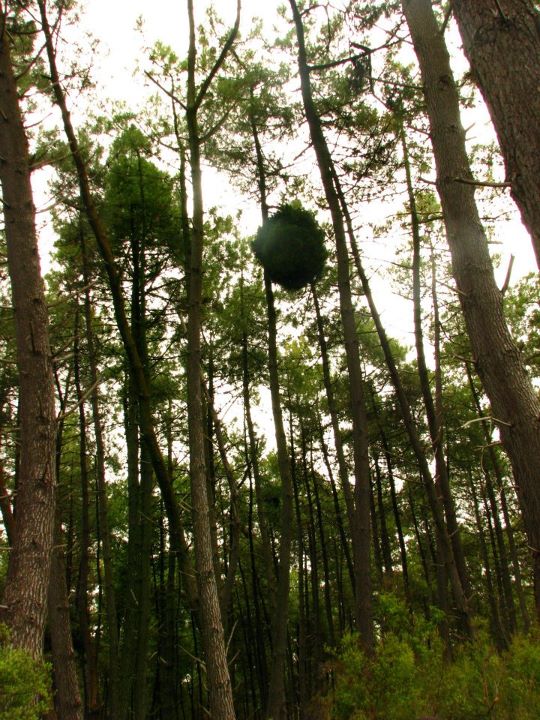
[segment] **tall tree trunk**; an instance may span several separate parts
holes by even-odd
[[[470,611],[467,599],[455,561],[451,540],[445,520],[442,500],[437,492],[429,466],[425,450],[418,434],[408,398],[381,319],[373,298],[369,281],[362,264],[355,237],[352,220],[338,179],[336,179],[336,186],[343,214],[345,218],[349,240],[356,268],[377,332],[385,358],[410,443],[415,454],[435,525],[435,531],[437,539],[437,553],[440,559],[437,563],[438,573],[439,597],[441,601],[441,608],[447,606],[445,586],[449,580],[462,627],[468,636],[472,634],[472,627],[470,623]]]
[[[335,638],[331,591],[332,585],[328,549],[327,534],[325,528],[320,496],[319,485],[320,481],[313,464],[313,454],[311,451],[310,466],[311,475],[313,482],[313,486],[320,545],[323,564],[324,578],[324,593],[328,643],[331,647],[335,645]]]
[[[475,484],[472,474],[469,473],[469,485],[473,501],[473,505],[480,547],[480,554],[484,564],[485,576],[488,604],[490,609],[492,634],[500,649],[506,649],[508,645],[501,623],[499,609],[497,605],[495,592],[492,579],[491,569],[484,532]]]
[[[319,423],[319,435],[324,464],[330,481],[333,501],[336,521],[338,528],[341,546],[347,567],[352,590],[354,591],[355,585],[353,564],[349,547],[349,538],[346,531],[342,513],[338,491],[334,477],[333,468],[329,455],[328,448],[325,441],[322,423]]]
[[[210,713],[215,720],[234,720],[235,713],[216,578],[212,554],[212,543],[208,515],[207,474],[205,465],[204,424],[201,385],[201,324],[204,224],[200,151],[201,141],[198,123],[198,112],[212,81],[232,46],[238,31],[241,8],[238,4],[235,26],[228,37],[216,62],[198,90],[196,86],[196,45],[193,0],[188,0],[189,36],[186,119],[188,133],[193,199],[189,276],[189,293],[187,331],[187,388],[192,512],[196,567],[200,606],[201,624],[206,660]]]
[[[243,274],[240,279],[242,335],[242,376],[243,404],[248,436],[247,450],[252,473],[257,510],[257,515],[262,548],[263,562],[263,571],[267,586],[267,591],[270,597],[270,606],[274,607],[274,583],[276,576],[274,565],[268,520],[262,489],[262,481],[257,450],[257,440],[252,416],[251,403],[251,396],[248,335],[246,329],[245,312],[244,281]]]
[[[540,466],[537,461],[540,454],[540,403],[525,368],[521,354],[510,333],[504,317],[502,295],[496,284],[486,238],[474,199],[474,186],[458,180],[473,180],[465,145],[465,134],[460,120],[458,92],[451,71],[448,52],[429,0],[403,0],[403,7],[421,70],[437,173],[437,187],[441,201],[455,280],[477,370],[491,404],[493,416],[513,469],[521,511],[533,559],[536,609],[540,619]]]
[[[355,599],[357,624],[363,646],[369,653],[373,649],[374,639],[370,561],[370,488],[367,415],[358,341],[352,297],[348,251],[341,207],[334,180],[335,170],[312,94],[309,68],[306,51],[302,18],[295,0],[290,0],[298,44],[298,62],[304,110],[317,160],[327,203],[331,214],[336,247],[340,310],[349,380],[348,384],[352,425],[355,478],[355,530],[359,536],[358,556],[355,560],[355,572],[356,586]]]
[[[273,418],[278,460],[279,473],[281,481],[281,510],[278,575],[274,614],[272,620],[272,665],[270,673],[268,703],[265,716],[271,720],[279,720],[285,716],[285,680],[287,641],[287,627],[290,578],[290,564],[292,533],[293,505],[293,484],[286,438],[284,429],[280,395],[278,365],[276,312],[271,281],[265,271],[264,278],[267,307],[268,331],[268,365]]]
[[[384,453],[388,476],[394,520],[398,537],[403,578],[404,587],[406,598],[410,603],[410,588],[407,557],[407,552],[401,519],[401,515],[398,503],[393,467],[393,461],[390,446],[379,417],[376,399],[373,397],[373,407]]]
[[[37,659],[41,656],[47,609],[47,599],[53,542],[55,506],[55,439],[56,425],[53,372],[50,355],[47,312],[39,259],[27,142],[18,97],[18,91],[11,58],[11,38],[7,22],[7,10],[2,2],[0,21],[0,173],[5,234],[14,313],[19,383],[19,441],[20,453],[14,529],[6,583],[0,608],[0,620],[9,627],[11,645],[25,650]]]
[[[505,163],[507,179],[510,183],[512,196],[521,211],[522,219],[531,236],[538,266],[540,268],[540,141],[539,119],[540,108],[540,16],[537,3],[531,0],[452,0],[451,5],[460,30],[465,52],[469,60],[474,78],[488,107],[498,138]]]
[[[386,519],[386,513],[384,505],[382,482],[382,474],[378,455],[375,451],[373,454],[373,461],[375,469],[375,481],[379,519],[380,531],[381,551],[384,570],[387,575],[391,575],[393,571],[393,566],[391,554],[391,548]]]
[[[55,532],[48,595],[48,619],[54,680],[54,704],[57,717],[63,720],[82,720],[84,712],[79,686],[76,655],[74,651],[71,626],[69,596],[66,578],[65,555],[65,539],[62,527],[62,509],[60,505],[60,487],[55,512]],[[60,473],[64,423],[64,413],[66,408],[68,394],[67,387],[70,381],[69,373],[65,391],[62,396],[58,383],[61,409],[61,418],[58,423],[56,442],[56,476],[60,485],[61,471]]]
[[[402,151],[406,178],[413,245],[413,260],[412,265],[414,330],[418,373],[432,447],[435,460],[435,481],[438,494],[442,500],[455,563],[465,595],[469,597],[471,592],[454,502],[451,490],[444,451],[444,430],[442,414],[442,399],[441,372],[439,360],[440,348],[436,341],[435,348],[436,365],[435,370],[435,380],[437,388],[438,407],[436,408],[432,393],[424,346],[424,338],[422,312],[421,271],[421,243],[420,228],[411,170],[409,152],[403,124],[400,129]],[[437,315],[436,296],[433,296],[434,308]],[[437,341],[439,331],[435,319]]]
[[[529,613],[526,603],[521,578],[521,569],[514,538],[512,524],[509,515],[502,474],[497,453],[493,446],[489,424],[484,418],[479,396],[468,364],[466,364],[465,369],[478,418],[482,418],[481,422],[485,443],[490,461],[490,465],[493,470],[500,496],[501,506],[508,543],[509,552],[512,560],[515,590],[518,597],[524,628],[528,629],[530,622]],[[512,597],[512,588],[510,568],[506,558],[504,539],[498,537],[499,552],[503,569],[503,576],[507,588],[506,592],[508,596]],[[501,526],[500,518],[498,512],[494,518],[497,535],[498,531],[497,525]],[[493,486],[489,470],[486,466],[483,471],[490,476],[486,481],[489,486]],[[494,496],[492,506],[496,507],[497,503]]]
[[[362,542],[355,520],[354,500],[349,477],[349,471],[346,460],[341,429],[339,423],[336,401],[332,383],[328,347],[316,284],[311,284],[311,290],[315,313],[319,346],[321,357],[324,385],[327,404],[333,435],[338,468],[338,472],[346,507],[353,550],[353,563],[351,563],[348,542],[343,542],[353,589],[353,593],[356,593],[356,585],[354,569],[353,565],[362,554],[360,547]],[[334,501],[337,517],[341,520],[337,498],[334,493]],[[321,437],[323,448],[323,453],[326,459],[328,454],[325,446],[321,427]],[[341,521],[339,526],[343,536],[343,525]]]
[[[286,689],[285,684],[290,576],[290,563],[292,536],[293,498],[293,481],[283,420],[280,392],[277,341],[277,318],[272,283],[266,271],[264,271],[264,281],[267,315],[267,327],[268,367],[271,401],[277,452],[279,474],[281,482],[281,507],[279,556],[277,572],[277,585],[275,593],[271,628],[272,646],[272,664],[270,672],[268,698],[265,713],[270,720],[279,720],[285,716]],[[253,114],[250,107],[250,118],[256,156],[257,178],[262,218],[264,223],[268,218],[268,210],[265,166],[257,128]]]
[[[53,663],[55,693],[54,697],[57,716],[63,720],[83,720],[83,708],[78,683],[77,666],[71,632],[69,600],[65,574],[65,566],[63,548],[64,546],[60,523],[57,523],[56,540],[52,558],[49,589],[48,593],[49,613],[49,630]]]
[[[86,414],[80,376],[79,313],[77,308],[73,349],[73,359],[75,390],[79,411],[79,461],[81,506],[80,517],[79,562],[75,601],[78,619],[79,631],[82,648],[82,670],[85,693],[85,714],[90,717],[99,710],[99,693],[97,659],[95,644],[92,636],[89,606],[89,572],[90,568],[89,555],[91,542],[90,537],[90,504]]]

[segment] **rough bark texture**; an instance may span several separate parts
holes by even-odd
[[[19,375],[20,461],[15,512],[15,522],[6,585],[0,613],[0,620],[9,626],[13,645],[26,650],[35,657],[40,657],[47,610],[47,594],[53,541],[55,489],[55,427],[54,382],[49,347],[47,314],[40,268],[30,176],[27,141],[24,130],[10,54],[9,35],[4,24],[5,16],[2,11],[0,22],[0,174],[8,258],[16,329],[17,363]]]
[[[219,69],[237,34],[239,22],[239,14],[234,28],[225,44],[219,57],[206,79],[198,90],[195,83],[196,63],[196,48],[193,0],[187,2],[190,30],[188,66],[186,122],[187,123],[193,194],[193,204],[190,251],[187,335],[187,383],[191,492],[195,556],[200,606],[201,627],[205,652],[210,716],[215,720],[234,720],[235,713],[220,606],[216,576],[214,571],[207,488],[207,469],[205,463],[205,431],[201,387],[202,276],[203,270],[204,220],[202,189],[200,146],[201,142],[198,124],[198,111],[213,78]]]
[[[451,4],[461,33],[465,52],[470,62],[474,78],[488,107],[498,138],[505,163],[507,180],[511,183],[512,196],[521,211],[522,219],[531,236],[538,266],[540,267],[540,133],[539,121],[540,113],[540,15],[532,0],[453,0]]]
[[[537,462],[540,452],[540,403],[525,369],[520,352],[512,338],[505,320],[501,294],[495,282],[486,236],[480,221],[474,198],[474,186],[455,181],[456,178],[472,179],[465,144],[465,134],[460,120],[458,95],[450,67],[449,55],[429,0],[404,0],[403,6],[422,73],[427,110],[437,171],[437,187],[441,201],[455,279],[471,345],[475,366],[491,404],[493,417],[498,426],[502,443],[510,459],[516,484],[516,489],[534,563],[536,608],[540,614],[540,467]]]

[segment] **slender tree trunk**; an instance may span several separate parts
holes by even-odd
[[[468,598],[471,594],[470,586],[461,539],[460,530],[457,522],[455,506],[451,490],[444,451],[444,432],[441,402],[436,409],[432,393],[424,346],[424,339],[421,294],[421,244],[420,227],[412,178],[409,155],[403,124],[400,131],[408,195],[413,245],[413,261],[412,265],[413,287],[414,327],[418,374],[435,461],[435,482],[438,495],[441,497],[454,558],[463,591]],[[439,357],[439,347],[436,343],[435,350],[436,356],[435,379],[437,385],[439,400],[442,393]],[[438,327],[436,333],[438,338]]]
[[[2,520],[6,535],[7,540],[10,546],[12,545],[15,529],[15,524],[12,503],[12,496],[7,487],[4,467],[3,462],[0,461],[0,509]],[[0,407],[0,413],[4,409]],[[4,439],[0,437],[0,443]]]
[[[300,445],[302,469],[302,477],[307,508],[307,529],[310,571],[309,578],[311,586],[312,610],[310,617],[311,635],[310,661],[316,669],[321,662],[321,651],[324,639],[321,633],[320,581],[319,554],[317,546],[314,504],[308,468],[308,453],[306,431],[300,413],[299,415]]]
[[[253,483],[253,479],[250,475],[248,528],[249,532],[248,536],[249,540],[250,559],[251,581],[256,633],[256,652],[257,662],[256,666],[259,689],[260,705],[261,708],[266,708],[268,697],[268,686],[267,681],[268,673],[266,651],[267,648],[266,639],[269,635],[268,629],[270,624],[262,606],[260,588],[260,580],[258,574],[256,560],[256,552],[254,544],[253,521],[254,492]]]
[[[442,501],[437,492],[429,466],[425,450],[418,434],[408,398],[399,373],[390,345],[371,292],[370,284],[362,264],[354,233],[352,220],[338,180],[335,180],[341,206],[346,222],[349,239],[355,264],[362,286],[377,332],[385,358],[410,443],[416,457],[435,526],[437,541],[439,596],[443,607],[447,607],[446,590],[447,583],[449,579],[462,627],[467,635],[472,635],[472,627],[470,623],[470,610],[455,560],[450,536],[445,520]],[[447,580],[442,576],[447,574]]]
[[[540,466],[537,461],[540,454],[540,403],[526,370],[519,350],[510,333],[504,317],[502,295],[496,284],[486,238],[475,203],[473,185],[458,181],[472,179],[459,112],[459,97],[451,71],[448,52],[429,0],[403,0],[403,7],[423,77],[424,91],[437,172],[437,187],[441,201],[455,280],[477,370],[491,404],[493,416],[499,429],[502,443],[509,457],[514,474],[520,506],[533,560],[535,584],[535,605],[540,619]]]
[[[19,441],[20,453],[14,529],[6,582],[0,609],[0,622],[4,622],[10,630],[10,641],[14,647],[23,649],[37,659],[41,656],[47,609],[47,600],[53,543],[55,506],[55,438],[56,428],[54,383],[49,344],[47,311],[41,274],[35,225],[35,211],[32,194],[27,141],[18,100],[18,91],[11,58],[11,37],[6,22],[7,11],[2,3],[0,19],[0,173],[5,234],[14,313],[19,381]]]
[[[324,576],[324,590],[325,608],[327,627],[328,643],[331,647],[335,645],[335,636],[331,592],[332,584],[328,551],[327,533],[325,527],[321,503],[319,485],[320,481],[313,464],[313,457],[311,457],[311,475],[313,482],[313,487],[316,511],[317,515],[317,522],[323,566]]]
[[[329,456],[329,452],[324,437],[324,433],[321,423],[319,427],[320,444],[323,456],[324,463],[328,476],[330,479],[335,515],[340,539],[340,543],[346,563],[352,590],[354,591],[355,585],[353,564],[349,547],[349,538],[346,532],[339,497],[338,491],[334,477],[332,464]]]
[[[460,30],[465,52],[470,62],[473,75],[487,105],[496,131],[506,167],[506,178],[510,182],[512,196],[521,211],[522,219],[531,236],[538,266],[540,268],[540,142],[538,122],[540,110],[540,16],[537,3],[528,0],[452,0],[451,5]]]
[[[358,533],[358,527],[355,521],[355,513],[353,493],[349,478],[349,471],[346,460],[341,429],[339,423],[336,401],[333,388],[328,353],[328,347],[316,284],[311,284],[311,290],[315,312],[319,346],[321,357],[324,387],[333,435],[338,468],[339,477],[346,507],[352,544],[354,565],[358,562],[362,555],[361,547],[362,539]],[[343,544],[346,555],[354,594],[356,592],[356,586],[355,575],[349,555],[348,543],[344,542]],[[339,509],[335,499],[336,513]],[[326,450],[325,456],[329,455]],[[343,528],[342,522],[339,527]],[[324,447],[324,438],[322,440]]]
[[[89,575],[90,565],[89,551],[91,542],[90,537],[90,503],[88,467],[87,430],[86,413],[84,405],[84,399],[81,383],[78,308],[75,326],[75,337],[73,351],[74,378],[77,402],[79,409],[79,456],[81,507],[80,517],[79,562],[75,601],[78,619],[80,639],[83,648],[82,657],[82,666],[85,694],[85,714],[90,717],[99,710],[99,694],[97,660],[90,624],[89,599]]]
[[[295,471],[292,475],[298,551],[298,617],[297,636],[298,658],[297,662],[298,682],[298,698],[300,710],[300,717],[304,716],[301,709],[306,706],[309,698],[307,665],[308,661],[307,636],[307,613],[306,609],[307,601],[306,585],[304,535],[299,492],[298,481]]]
[[[223,47],[219,57],[203,85],[197,91],[196,84],[196,48],[193,0],[188,0],[189,36],[186,119],[188,132],[193,196],[193,205],[190,252],[188,312],[187,329],[187,386],[191,488],[193,527],[197,576],[200,604],[201,624],[206,660],[210,713],[214,720],[234,720],[235,713],[219,599],[216,575],[214,571],[211,534],[208,517],[207,472],[205,465],[204,442],[204,422],[202,410],[201,377],[201,321],[204,230],[204,219],[200,151],[201,141],[198,124],[198,111],[213,78],[231,48],[238,31],[239,21],[239,5],[235,25]]]
[[[391,575],[393,571],[393,565],[392,561],[390,541],[386,519],[386,513],[384,505],[381,468],[378,453],[373,453],[373,459],[375,470],[375,480],[377,499],[377,504],[379,515],[380,534],[381,544],[381,550],[384,570],[387,575]]]
[[[230,537],[229,551],[225,577],[220,590],[220,602],[225,629],[227,625],[227,618],[230,613],[233,597],[233,591],[240,555],[240,544],[241,522],[239,514],[239,503],[237,481],[227,453],[225,436],[222,422],[214,406],[213,399],[213,392],[209,392],[205,387],[209,415],[215,435],[222,467],[228,484],[230,496],[230,515],[229,519]]]
[[[509,551],[512,562],[515,589],[518,597],[523,624],[526,631],[531,623],[525,599],[521,577],[521,569],[514,538],[511,520],[509,514],[500,465],[497,453],[493,445],[488,423],[484,418],[477,390],[468,364],[466,364],[465,369],[478,418],[482,418],[481,424],[488,455],[499,492]],[[502,537],[498,541],[500,548],[501,561],[505,566],[505,573],[507,577],[507,593],[512,594],[511,575],[509,565],[506,559],[506,553],[501,549],[506,546]],[[495,498],[493,498],[493,508],[497,505]],[[496,523],[501,524],[497,513]],[[492,486],[491,477],[487,482]],[[485,473],[490,474],[486,466]]]
[[[82,720],[84,710],[79,687],[76,656],[74,651],[71,626],[69,597],[66,579],[65,554],[65,539],[62,527],[62,509],[57,501],[55,512],[55,532],[48,595],[48,619],[54,680],[54,705],[57,716],[63,720]],[[60,473],[64,423],[61,418],[58,423],[56,443],[56,476],[60,485],[61,471]],[[67,388],[62,397],[59,390],[62,417],[66,409],[68,393]],[[58,501],[61,492],[59,487],[58,492]],[[67,387],[70,382],[68,374]]]
[[[376,575],[379,588],[382,586],[383,576],[384,571],[382,555],[381,542],[378,524],[373,487],[373,480],[370,478],[370,505],[371,531],[373,551],[373,564]]]
[[[77,666],[71,632],[69,600],[65,574],[65,566],[63,548],[63,535],[59,522],[55,536],[56,541],[51,564],[51,570],[48,599],[49,607],[49,630],[53,662],[55,693],[54,699],[57,716],[63,720],[83,720],[83,708],[78,683]]]
[[[373,650],[374,640],[370,562],[370,489],[367,417],[359,348],[351,290],[349,260],[341,207],[334,180],[335,174],[333,163],[324,135],[320,118],[313,100],[302,18],[295,0],[290,0],[295,25],[298,44],[298,62],[304,110],[317,160],[326,198],[331,214],[336,246],[340,310],[349,380],[350,407],[353,430],[353,447],[355,474],[355,526],[359,539],[359,555],[355,560],[356,591],[355,596],[357,624],[363,646],[369,653]]]
[[[488,604],[490,609],[492,634],[498,646],[501,650],[506,649],[508,645],[501,623],[499,611],[496,601],[496,597],[495,590],[493,585],[491,569],[482,521],[474,479],[469,473],[469,485],[473,501],[473,505],[480,546],[480,554],[484,564],[486,585]]]
[[[267,312],[268,340],[268,366],[271,400],[281,488],[281,503],[280,536],[278,569],[271,628],[272,646],[272,664],[270,672],[268,698],[265,714],[271,720],[279,720],[285,716],[286,691],[285,686],[290,575],[290,563],[292,536],[293,496],[293,481],[283,421],[280,393],[277,341],[277,318],[272,283],[265,270],[264,282]],[[256,155],[257,173],[261,210],[263,222],[268,219],[266,180],[264,161],[258,135],[258,131],[253,115],[250,109],[251,125]]]
[[[407,557],[407,553],[401,519],[401,515],[398,503],[393,467],[392,453],[385,433],[382,427],[377,411],[377,404],[375,398],[373,398],[373,405],[376,417],[379,432],[384,453],[389,481],[392,506],[400,550],[400,554],[405,594],[409,602],[410,600],[410,589]]]
[[[278,366],[276,313],[271,282],[265,271],[264,279],[267,304],[268,334],[268,363],[273,417],[281,485],[281,509],[278,578],[275,609],[272,621],[272,665],[270,673],[268,703],[265,715],[271,720],[279,720],[285,716],[285,673],[286,667],[288,606],[290,579],[290,564],[292,533],[293,501],[293,485],[287,443],[284,429],[281,405]]]
[[[96,455],[97,511],[99,518],[98,542],[101,542],[105,585],[104,586],[105,605],[109,637],[108,698],[109,711],[112,718],[118,718],[118,633],[115,585],[114,587],[111,535],[109,525],[108,502],[105,475],[105,461],[101,428],[101,421],[97,407],[93,407],[94,415],[94,427],[97,451]],[[78,589],[79,615],[86,638],[88,654],[87,661],[92,663],[91,642],[86,625],[88,621],[88,550],[90,542],[89,531],[89,490],[87,460],[86,414],[84,404],[84,396],[81,388],[79,343],[77,338],[74,348],[75,381],[79,406],[80,448],[81,487],[83,505],[82,510],[82,542]],[[86,337],[93,392],[97,393],[97,373],[95,351],[90,317],[91,311],[88,296],[85,303]],[[86,274],[86,264],[83,258],[83,278],[85,282],[86,292],[89,292]],[[93,675],[86,679],[93,683]],[[95,698],[89,697],[93,705]],[[92,696],[96,689],[92,686]]]
[[[242,325],[244,329],[242,335],[242,382],[244,410],[248,434],[248,455],[253,477],[259,529],[261,537],[262,552],[263,556],[264,574],[270,599],[270,606],[274,608],[274,582],[276,578],[268,521],[262,489],[262,481],[257,450],[257,442],[251,408],[251,397],[248,336],[245,329],[246,325],[245,317],[244,280],[242,275],[240,281]]]

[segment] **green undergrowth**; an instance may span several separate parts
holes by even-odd
[[[8,641],[8,635],[5,626],[0,626],[0,720],[39,720],[50,708],[51,695],[50,690],[50,669],[47,664],[33,659],[29,654],[22,650],[13,648]]]
[[[330,689],[315,699],[311,713],[320,720],[447,720],[538,720],[540,704],[540,637],[532,635],[515,637],[507,651],[499,653],[480,630],[474,641],[455,645],[452,661],[445,660],[442,643],[435,631],[426,624],[415,626],[410,623],[407,629],[392,627],[379,640],[374,658],[367,658],[360,648],[358,637],[353,634],[346,636],[326,666]]]

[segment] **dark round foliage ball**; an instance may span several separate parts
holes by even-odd
[[[286,204],[280,207],[259,229],[253,244],[253,252],[266,271],[271,280],[288,290],[298,290],[317,280],[322,274],[327,254],[324,243],[324,233],[317,223],[312,213],[300,207]]]

